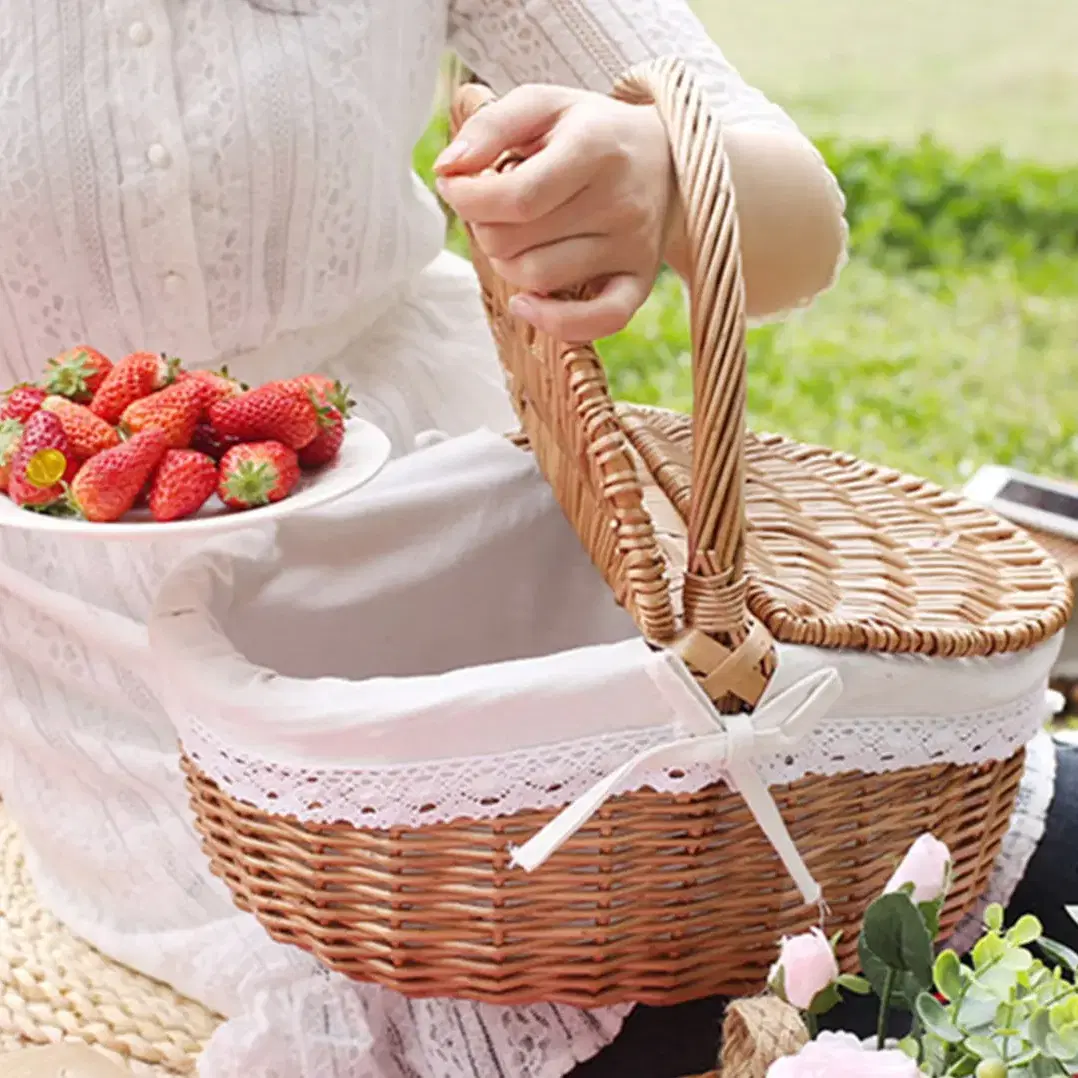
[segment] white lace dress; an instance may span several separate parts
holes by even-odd
[[[618,72],[654,54],[680,53],[702,72],[727,123],[791,126],[787,116],[741,82],[680,0],[37,0],[0,7],[0,381],[36,378],[47,356],[84,340],[115,356],[136,348],[166,349],[193,364],[229,363],[237,373],[257,380],[317,367],[350,380],[362,413],[385,428],[401,451],[424,429],[506,428],[510,419],[469,268],[440,254],[443,227],[435,203],[409,171],[410,150],[426,124],[441,51],[450,43],[499,90],[536,79],[607,89]],[[624,1010],[582,1013],[563,1008],[497,1009],[439,1001],[417,1003],[324,975],[306,956],[272,944],[208,874],[191,827],[171,729],[155,692],[143,621],[156,583],[186,550],[161,542],[128,547],[0,534],[0,790],[24,837],[29,864],[45,904],[99,948],[227,1015],[202,1064],[205,1078],[559,1077],[615,1036]]]

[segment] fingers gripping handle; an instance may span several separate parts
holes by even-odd
[[[690,628],[712,635],[728,648],[738,648],[749,634],[743,573],[745,533],[744,456],[746,386],[745,303],[737,216],[729,164],[724,151],[720,122],[703,88],[681,61],[671,58],[651,62],[630,72],[615,86],[615,97],[632,104],[654,104],[667,129],[692,261],[690,288],[693,350],[694,434],[691,507],[688,516],[688,556],[684,595],[685,621]],[[453,107],[454,131],[492,99],[488,89],[469,85],[458,92]]]

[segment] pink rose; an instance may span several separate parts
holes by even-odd
[[[839,975],[839,969],[831,944],[819,929],[792,937],[783,938],[780,948],[780,955],[771,972],[770,981],[776,993],[793,1006],[803,1011],[808,1009],[817,995],[833,983]]]
[[[913,900],[919,903],[936,901],[945,895],[950,883],[951,855],[948,847],[930,834],[926,833],[920,836],[911,847],[885,888],[885,893],[893,893],[909,883],[913,885]]]
[[[806,1044],[797,1055],[783,1058],[772,1064],[767,1072],[767,1078],[924,1078],[915,1062],[899,1050],[876,1051],[865,1047],[859,1039],[851,1034],[822,1032],[817,1039]]]

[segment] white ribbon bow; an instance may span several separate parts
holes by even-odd
[[[830,708],[842,692],[842,682],[836,670],[829,668],[808,675],[758,708],[753,714],[719,715],[708,697],[692,682],[692,687],[706,707],[716,733],[690,737],[642,751],[585,792],[521,847],[510,850],[512,864],[530,872],[539,867],[592,817],[618,786],[631,786],[631,781],[651,769],[685,766],[700,763],[717,764],[731,787],[739,792],[808,904],[819,904],[822,892],[800,855],[755,762],[759,757],[787,753]]]

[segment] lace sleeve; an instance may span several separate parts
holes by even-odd
[[[797,130],[787,114],[742,79],[683,0],[452,0],[451,9],[450,43],[459,56],[499,93],[524,83],[557,83],[608,93],[616,79],[635,64],[663,55],[677,55],[692,66],[704,80],[726,126],[752,125]]]

